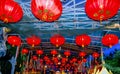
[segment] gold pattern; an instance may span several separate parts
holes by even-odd
[[[104,10],[102,9],[98,11],[98,13],[103,14],[104,12]]]
[[[107,15],[110,15],[110,11],[108,9],[106,12]]]
[[[96,13],[95,12],[93,16],[95,17],[98,17],[98,14]]]
[[[49,11],[46,9],[43,11],[46,13]]]
[[[42,10],[38,10],[38,14],[42,14]]]
[[[42,17],[42,20],[46,20],[47,19],[47,15],[45,13]]]

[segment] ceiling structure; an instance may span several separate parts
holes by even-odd
[[[16,23],[10,23],[6,24],[2,22],[0,22],[1,25],[0,26],[5,26],[11,29],[10,35],[11,34],[17,34],[21,36],[24,40],[27,36],[34,35],[36,35],[40,37],[41,38],[43,42],[49,42],[49,39],[52,35],[57,34],[62,34],[66,39],[66,43],[75,44],[75,40],[74,42],[76,35],[77,35],[85,33],[90,35],[92,40],[90,46],[95,46],[100,47],[102,46],[101,41],[102,36],[108,33],[110,33],[117,34],[119,37],[120,38],[120,19],[120,10],[117,15],[116,15],[112,18],[105,21],[102,21],[102,25],[99,21],[95,21],[87,17],[86,13],[85,12],[85,4],[86,0],[61,0],[63,6],[63,10],[62,14],[60,18],[54,22],[52,22],[50,23],[41,21],[34,17],[32,13],[31,12],[31,7],[30,9],[31,4],[31,0],[14,0],[19,3],[22,8],[24,12],[24,14],[23,19]],[[115,23],[117,23],[118,24],[116,28],[114,24]]]

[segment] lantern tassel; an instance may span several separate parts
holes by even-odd
[[[15,47],[14,43],[12,46],[13,47]]]
[[[7,33],[11,31],[11,29],[7,28],[5,28],[5,32]]]
[[[82,48],[84,48],[84,45],[82,43]]]
[[[100,25],[102,25],[102,20],[103,20],[101,15],[100,18]]]
[[[110,48],[112,48],[112,45],[109,45]]]
[[[3,22],[6,23],[8,23],[8,19],[6,17]]]
[[[56,47],[58,47],[60,46],[56,44]]]
[[[32,44],[32,47],[34,47],[34,44]]]

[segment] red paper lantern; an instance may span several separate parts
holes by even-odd
[[[117,36],[113,34],[106,34],[104,37],[103,35],[102,42],[103,45],[111,47],[119,42],[119,40]]]
[[[11,22],[9,23],[13,22],[11,23],[16,22],[17,22],[23,17],[23,13],[22,9],[19,4],[12,0],[0,0],[0,20],[1,20],[6,23]]]
[[[43,50],[38,50],[37,49],[36,54],[40,56],[41,55],[43,54]]]
[[[30,36],[32,37],[29,37],[26,39],[28,44],[32,46],[33,47],[39,45],[41,43],[41,39],[39,37],[35,36]]]
[[[65,38],[62,36],[58,34],[55,35],[50,38],[50,42],[57,47],[63,45],[65,41]]]
[[[57,54],[57,51],[55,50],[51,50],[51,53],[53,56]]]
[[[28,54],[28,49],[24,48],[23,47],[22,52],[23,55]]]
[[[87,62],[87,59],[85,59],[81,60],[85,63]]]
[[[72,58],[72,60],[73,62],[77,62],[77,59],[76,58]]]
[[[95,58],[98,58],[99,57],[99,53],[95,52],[91,55]]]
[[[85,5],[85,9],[86,13],[88,16],[89,17],[94,20],[100,20],[98,21],[106,20],[112,17],[116,14],[117,14],[118,10],[119,10],[120,0],[87,0]]]
[[[86,53],[84,52],[79,52],[79,56],[82,57],[86,56]]]
[[[67,58],[62,57],[62,61],[61,59],[62,64],[67,62]]]
[[[65,51],[64,54],[66,57],[70,56],[71,55],[70,51]]]
[[[76,44],[83,47],[89,45],[91,41],[91,40],[90,36],[86,35],[87,34],[84,34],[76,36],[75,40]]]
[[[57,20],[61,15],[62,13],[62,2],[61,4],[60,0],[32,0],[31,5],[31,10],[35,17],[43,21],[50,22]]]
[[[38,58],[36,55],[33,55],[32,58],[35,62]]]
[[[44,56],[44,60],[46,61],[49,60],[48,56]]]
[[[10,44],[14,47],[15,46],[20,46],[21,44],[21,38],[18,36],[8,36],[7,40],[9,44]]]
[[[54,63],[58,63],[59,62],[57,57],[54,57],[53,59]]]

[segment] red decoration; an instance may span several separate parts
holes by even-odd
[[[41,55],[43,54],[43,50],[38,50],[37,49],[36,54],[40,56]]]
[[[99,57],[99,53],[95,52],[91,55],[95,58],[98,58]]]
[[[72,60],[73,62],[77,62],[77,59],[76,58],[72,58]]]
[[[85,59],[81,60],[85,63],[87,62],[87,59]]]
[[[35,54],[34,56],[33,54],[32,59],[36,61],[38,58]]]
[[[57,47],[63,45],[65,41],[65,38],[62,36],[58,34],[55,35],[50,38],[50,42]]]
[[[58,63],[59,62],[57,57],[54,57],[53,60],[54,63]]]
[[[86,2],[85,9],[86,13],[88,16],[89,17],[94,20],[106,20],[112,17],[116,14],[117,14],[118,10],[119,10],[120,0],[87,0]]]
[[[20,46],[21,44],[21,40],[19,36],[8,36],[7,40],[9,44],[10,44],[14,47],[15,46]]]
[[[51,53],[53,56],[57,54],[57,51],[55,50],[51,50]]]
[[[86,56],[86,53],[84,52],[79,52],[79,56],[82,57]]]
[[[83,47],[89,45],[91,41],[91,40],[90,36],[86,35],[87,34],[84,34],[76,36],[75,43],[76,41],[76,44]]]
[[[31,4],[31,8],[32,12],[36,18],[37,18],[43,21],[51,22],[56,20],[61,16],[62,12],[62,2],[61,4],[60,0],[32,0]]]
[[[19,4],[12,0],[0,0],[0,20],[1,20],[6,23],[11,22],[17,22],[22,18],[23,14],[23,13],[22,9]]]
[[[62,57],[62,58],[61,62],[64,63],[66,63],[67,59],[67,58]]]
[[[39,45],[41,43],[41,39],[39,37],[35,36],[30,36],[32,37],[29,37],[26,39],[28,44],[32,46],[33,47]]]
[[[48,56],[44,56],[44,60],[46,61],[49,60]]]
[[[28,53],[28,49],[24,48],[22,50],[22,54],[24,55]]]
[[[70,51],[65,51],[64,54],[66,57],[70,56],[71,55]]]
[[[102,44],[106,46],[109,46],[110,47],[118,43],[119,41],[119,40],[117,36],[113,34],[105,34],[107,35],[103,36],[102,40]]]

